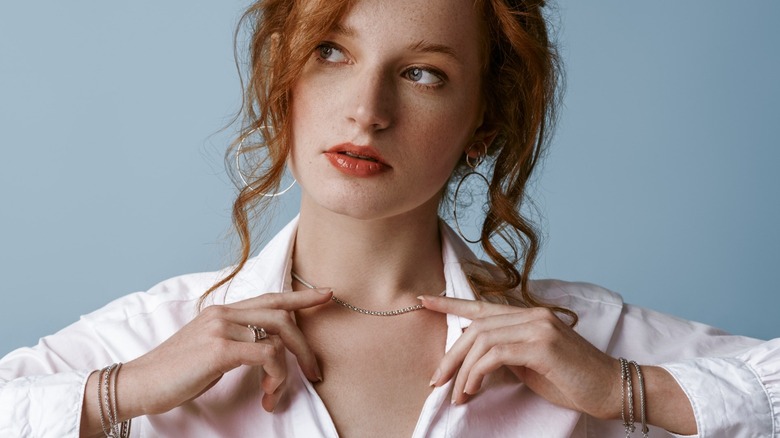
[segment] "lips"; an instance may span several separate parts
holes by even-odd
[[[368,177],[380,174],[393,168],[386,163],[381,155],[377,150],[370,146],[359,146],[349,143],[344,143],[332,147],[324,153],[329,162],[338,170],[346,175],[358,177]]]

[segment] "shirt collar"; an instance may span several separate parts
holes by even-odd
[[[225,302],[233,302],[249,298],[261,293],[290,291],[292,282],[291,273],[293,249],[300,217],[296,216],[266,245],[259,255],[250,259],[228,287]],[[439,221],[442,246],[442,254],[446,287],[446,296],[463,299],[474,300],[476,298],[463,269],[469,271],[476,268],[481,262],[468,247],[444,221]],[[471,321],[463,320],[460,324],[465,328]]]
[[[256,296],[263,293],[291,291],[291,281],[292,254],[298,225],[297,215],[264,248],[259,255],[249,260],[239,274],[226,286],[225,303],[238,301]],[[603,350],[607,347],[622,310],[622,302],[618,295],[601,293],[591,298],[589,288],[576,288],[577,284],[539,282],[539,285],[532,285],[535,293],[543,300],[572,309],[581,316],[576,329],[597,347]],[[441,236],[444,273],[446,285],[445,296],[469,300],[477,299],[466,275],[482,269],[481,274],[489,274],[488,270],[482,268],[483,264],[456,233],[443,221],[439,221],[439,228]],[[448,330],[446,346],[447,351],[457,339],[465,328],[472,324],[470,319],[448,313],[447,318]],[[593,305],[592,300],[599,301],[600,315],[596,318],[590,318],[588,312]]]

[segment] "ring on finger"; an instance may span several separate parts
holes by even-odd
[[[254,325],[248,324],[247,327],[252,331],[253,337],[253,342],[255,343],[268,337],[268,335],[265,329],[261,327],[258,327]]]

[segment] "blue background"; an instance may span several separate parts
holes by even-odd
[[[780,336],[780,295],[775,280],[780,254],[780,153],[775,135],[780,115],[780,25],[780,3],[769,0],[736,3],[719,0],[632,2],[614,0],[598,2],[561,1],[557,7],[559,38],[568,73],[568,86],[559,129],[533,194],[543,214],[546,245],[534,276],[590,281],[622,293],[626,301],[715,325],[737,333],[766,338]],[[232,33],[245,1],[195,2],[181,0],[121,2],[0,2],[0,331],[0,355],[51,333],[115,298],[181,273],[215,269],[233,261],[229,235],[229,209],[234,191],[223,170],[222,154],[234,130],[220,130],[239,106],[240,91],[232,57]],[[284,198],[273,231],[295,213],[296,193]]]

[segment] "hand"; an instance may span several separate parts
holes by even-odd
[[[270,293],[228,305],[216,305],[208,307],[170,338],[148,353],[124,365],[119,380],[120,403],[127,417],[165,412],[197,397],[212,387],[227,372],[242,365],[259,366],[265,371],[260,385],[264,393],[261,404],[266,411],[272,412],[283,394],[283,384],[287,376],[285,353],[286,348],[295,355],[306,377],[313,381],[321,380],[321,373],[312,350],[291,316],[292,311],[328,303],[332,294],[328,288],[286,293]],[[249,324],[264,328],[269,337],[255,343]]]
[[[421,299],[426,308],[434,311],[462,316],[473,320],[471,325],[444,356],[431,382],[435,386],[442,385],[457,373],[453,388],[453,403],[463,403],[479,391],[485,376],[502,366],[506,367],[537,394],[554,404],[586,413],[597,418],[611,419],[620,417],[620,366],[618,361],[597,349],[556,316],[551,310],[544,308],[522,308],[485,302],[424,295]]]

